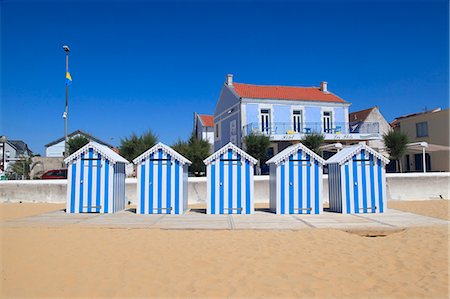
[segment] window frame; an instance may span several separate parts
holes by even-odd
[[[428,124],[427,120],[422,122],[420,122],[416,123],[416,138],[429,137]]]

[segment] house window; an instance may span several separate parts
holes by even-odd
[[[332,112],[328,111],[324,111],[323,114],[323,132],[326,133],[332,133]]]
[[[270,127],[270,110],[268,109],[261,109],[261,131],[264,133],[269,133]]]
[[[293,113],[293,129],[295,132],[302,133],[302,111],[300,110],[294,110]]]
[[[220,139],[220,123],[216,123],[218,124],[215,124],[215,137],[216,139]]]
[[[428,126],[427,122],[419,122],[421,123],[416,123],[416,136],[419,137],[428,137]]]

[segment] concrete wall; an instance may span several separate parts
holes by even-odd
[[[441,173],[404,173],[400,174],[394,173],[390,174],[386,174],[387,184],[387,198],[390,200],[415,200],[438,199],[450,199],[450,172],[443,172]]]
[[[450,199],[449,189],[450,185],[450,173],[428,173],[386,174],[387,182],[387,196],[389,200],[407,200]],[[30,180],[28,181],[0,181],[0,202],[35,202],[64,203],[66,199],[66,180]],[[190,177],[188,191],[189,204],[205,203],[206,197],[206,177],[197,178],[195,177]],[[255,203],[269,203],[269,176],[255,176]],[[126,200],[135,203],[136,199],[136,178],[126,178]],[[328,202],[328,176],[324,174],[323,191],[324,202]]]

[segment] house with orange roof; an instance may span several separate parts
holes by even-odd
[[[201,114],[194,112],[194,132],[197,139],[205,140],[209,142],[211,146],[210,148],[210,152],[212,153],[214,148],[214,117],[213,115]]]
[[[220,94],[214,113],[214,148],[219,149],[229,142],[243,148],[242,138],[252,133],[258,133],[268,135],[271,141],[271,154],[276,154],[291,145],[300,142],[307,134],[316,133],[323,133],[326,143],[333,143],[338,142],[352,144],[364,141],[381,139],[378,123],[361,123],[357,126],[350,126],[349,113],[349,108],[351,104],[328,90],[327,82],[321,82],[319,87],[280,86],[268,85],[258,85],[233,82],[233,75],[228,74]]]

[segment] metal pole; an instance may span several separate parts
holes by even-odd
[[[65,158],[68,157],[69,152],[68,147],[68,131],[67,133],[68,127],[68,93],[69,91],[68,86],[68,82],[66,82],[66,94],[65,113],[65,145],[64,156]],[[66,76],[68,71],[68,65],[69,53],[70,52],[66,51]]]
[[[423,152],[422,151],[423,158],[423,173],[426,173],[426,164],[425,147],[424,146],[422,150]]]

